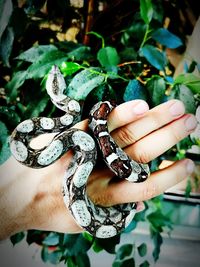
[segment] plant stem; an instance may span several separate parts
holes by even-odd
[[[144,45],[145,43],[148,39],[148,35],[150,31],[149,30],[149,24],[145,25],[147,26],[146,29],[143,39],[143,40],[140,46],[140,50]]]
[[[92,73],[95,74],[105,77],[105,82],[109,77],[111,75],[117,76],[115,77],[118,78],[124,81],[129,81],[129,80],[115,73],[110,72],[106,73],[101,72],[87,67],[81,66],[82,68],[86,70],[86,69]]]
[[[96,36],[97,38],[101,39],[102,44],[102,48],[106,47],[105,46],[105,41],[102,35],[98,34],[97,32],[91,31],[87,33],[87,35],[92,34]]]

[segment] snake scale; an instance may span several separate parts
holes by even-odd
[[[104,207],[94,204],[86,194],[86,186],[88,178],[94,167],[97,159],[97,146],[98,146],[107,165],[115,175],[122,179],[126,179],[131,182],[142,182],[149,176],[149,168],[147,164],[140,164],[129,158],[127,154],[118,146],[108,132],[107,119],[111,111],[115,108],[115,104],[111,101],[98,102],[91,110],[89,116],[89,127],[93,136],[79,129],[70,127],[81,120],[81,107],[79,102],[66,96],[64,93],[66,86],[65,80],[58,67],[54,65],[48,75],[46,83],[46,90],[55,106],[65,112],[63,116],[55,118],[37,117],[25,120],[18,125],[13,132],[10,139],[10,145],[11,151],[16,160],[25,165],[34,168],[42,168],[48,166],[57,160],[71,148],[73,152],[73,157],[71,162],[64,174],[62,191],[64,202],[67,207],[71,212],[76,222],[86,231],[99,238],[108,238],[116,235],[129,225],[135,214],[137,203],[131,203],[121,204],[110,207]],[[35,149],[31,147],[30,143],[35,137],[45,133],[57,133],[48,145],[40,149]]]

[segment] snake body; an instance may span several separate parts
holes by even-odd
[[[20,123],[13,132],[10,139],[10,144],[11,152],[18,161],[27,166],[34,168],[42,168],[48,166],[57,160],[71,148],[74,153],[73,159],[64,174],[62,191],[64,202],[76,221],[82,228],[98,238],[108,238],[116,235],[129,225],[135,214],[137,203],[129,203],[117,205],[110,207],[104,207],[94,204],[89,198],[86,193],[86,187],[88,178],[92,171],[96,163],[97,157],[97,143],[102,153],[103,158],[108,167],[112,170],[115,175],[122,179],[126,179],[131,182],[142,182],[148,177],[149,173],[148,165],[138,163],[129,158],[127,154],[117,145],[109,133],[107,123],[107,119],[110,113],[116,106],[113,102],[106,101],[97,103],[91,110],[89,116],[89,127],[94,137],[83,131],[75,128],[71,128],[76,122],[80,121],[81,115],[81,106],[79,102],[66,96],[64,93],[66,86],[64,78],[57,66],[53,66],[48,76],[46,84],[46,89],[52,101],[57,107],[65,112],[63,116],[56,118],[39,117],[26,120]],[[31,140],[44,133],[56,133],[50,144],[40,149],[33,149],[30,144]]]

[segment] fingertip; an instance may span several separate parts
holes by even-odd
[[[185,107],[183,102],[179,100],[175,99],[168,101],[169,105],[169,110],[170,114],[174,117],[178,117],[182,116],[185,112]]]
[[[137,100],[133,100],[126,102],[125,102],[117,106],[110,114],[108,118],[108,125],[109,131],[115,130],[115,129],[123,126],[132,122],[136,120],[140,117],[144,115],[149,109],[147,102],[141,99],[135,99]]]
[[[148,111],[149,110],[149,106],[148,106],[147,102],[146,102],[143,100],[139,100],[139,101],[135,106],[134,104],[133,110],[136,115],[142,115]]]

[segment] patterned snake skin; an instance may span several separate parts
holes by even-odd
[[[64,95],[64,91],[66,87],[64,78],[57,66],[53,66],[48,76],[46,84],[46,89],[54,105],[65,112],[63,116],[56,118],[39,117],[26,120],[20,123],[13,132],[10,139],[10,146],[12,154],[20,163],[33,168],[42,168],[48,166],[57,160],[69,150],[72,149],[74,156],[69,166],[64,175],[62,189],[64,201],[67,207],[71,212],[75,220],[81,227],[92,235],[101,238],[108,238],[116,235],[129,225],[133,218],[136,210],[137,203],[130,203],[117,205],[110,207],[104,207],[96,205],[89,199],[86,193],[86,186],[88,178],[94,167],[97,159],[97,151],[96,142],[101,151],[104,160],[107,165],[118,178],[126,179],[131,182],[142,182],[149,176],[149,168],[147,164],[140,164],[130,159],[127,155],[115,142],[108,132],[107,123],[108,116],[115,106],[112,102],[106,101],[97,103],[91,110],[89,116],[89,128],[93,134],[94,138],[84,131],[70,127],[81,120],[81,107],[79,102]],[[31,140],[44,133],[56,133],[50,144],[40,149],[33,149],[30,144]]]

